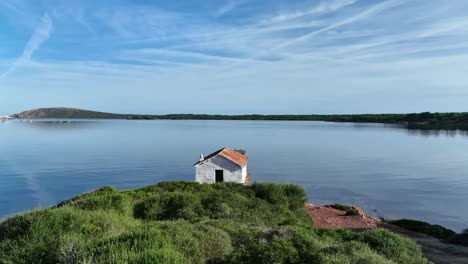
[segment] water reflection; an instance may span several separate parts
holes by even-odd
[[[71,130],[87,128],[98,125],[103,121],[95,120],[65,120],[55,119],[57,120],[49,119],[42,120],[27,120],[15,121],[22,126],[47,130],[54,130],[58,129],[67,130],[65,129]]]
[[[410,136],[433,137],[458,137],[468,137],[468,127],[456,128],[457,127],[447,128],[421,128],[417,126],[400,124],[363,123],[333,122],[309,121],[264,121],[266,122],[271,123],[284,124],[288,127],[293,126],[298,123],[300,126],[309,123],[311,128],[347,128],[351,127],[355,129],[361,129],[366,130],[373,129],[385,131],[391,130],[404,131]],[[8,122],[15,122],[28,127],[48,130],[65,129],[74,129],[87,128],[102,125],[107,120],[85,119],[38,119],[34,120],[13,120]],[[130,127],[133,122],[166,122],[171,120],[153,120],[149,121],[145,120],[113,120],[119,122],[129,122]],[[180,120],[174,120],[174,124],[181,127],[189,128],[193,128],[193,124],[187,123],[180,123]],[[227,122],[252,122],[257,123],[263,121],[224,121]],[[194,122],[205,122],[202,120],[192,120]],[[184,120],[187,122],[191,122],[191,120]]]
[[[456,136],[464,137],[468,137],[468,130],[461,130],[455,129],[451,130],[443,129],[436,129],[438,130],[432,129],[420,129],[404,128],[407,130],[408,134],[413,136],[434,137],[438,137],[442,136],[447,137],[458,137]]]
[[[438,127],[432,128],[420,127],[412,125],[396,124],[384,124],[362,123],[346,123],[351,125],[355,128],[360,129],[379,128],[385,128],[385,130],[393,129],[395,130],[406,131],[408,135],[414,136],[431,137],[458,137],[456,136],[464,137],[468,137],[468,127]]]

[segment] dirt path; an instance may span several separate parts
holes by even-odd
[[[310,216],[314,222],[314,226],[318,228],[345,228],[358,231],[379,228],[383,228],[411,239],[420,245],[427,258],[428,258],[436,264],[468,264],[468,247],[460,246],[448,243],[445,243],[435,238],[422,234],[406,230],[396,226],[385,223],[364,213],[361,209],[354,207],[359,212],[359,216],[346,216],[344,211],[338,210],[329,206],[318,206],[311,204],[306,204],[306,208]]]

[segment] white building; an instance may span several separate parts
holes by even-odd
[[[247,172],[247,166],[248,158],[245,154],[245,151],[235,150],[225,147],[205,157],[201,153],[200,161],[194,164],[196,175],[196,182],[203,183],[230,182],[234,182],[248,185],[251,177]]]

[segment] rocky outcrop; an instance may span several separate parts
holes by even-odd
[[[380,224],[380,220],[365,214],[363,210],[357,207],[351,207],[358,212],[358,215],[346,215],[346,211],[336,209],[331,206],[327,205],[323,206],[317,206],[309,203],[305,205],[308,212],[314,223],[314,226],[320,228],[345,228],[357,230],[370,229],[376,228]]]

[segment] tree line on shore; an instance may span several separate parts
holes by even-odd
[[[378,123],[468,123],[468,112],[460,113],[434,113],[428,112],[404,114],[345,114],[323,115],[266,115],[256,114],[234,115],[204,114],[175,114],[153,115],[125,114],[118,114],[101,112],[70,108],[42,108],[11,115],[15,118],[86,118],[109,119],[160,119],[183,120],[262,120],[309,121],[355,122]]]

